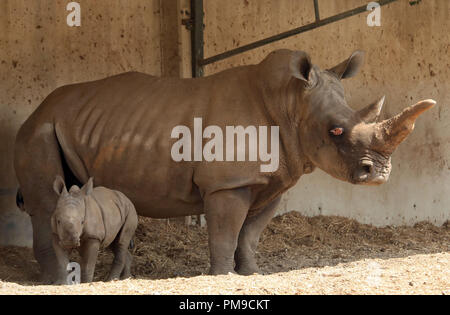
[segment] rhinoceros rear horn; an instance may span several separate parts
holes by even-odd
[[[358,110],[358,115],[363,121],[367,123],[371,123],[377,121],[381,113],[385,101],[385,97],[384,95],[381,99],[374,103],[373,103],[359,111]]]
[[[437,103],[433,100],[424,100],[403,110],[401,113],[389,119],[377,124],[378,130],[376,137],[381,147],[381,151],[391,154],[404,139],[414,130],[415,122],[419,116],[427,110],[433,107]]]

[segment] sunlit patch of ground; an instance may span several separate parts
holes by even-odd
[[[38,267],[30,249],[16,248],[0,248],[0,294],[316,294],[450,294],[450,231],[448,223],[440,228],[427,223],[420,223],[413,227],[395,227],[377,228],[340,217],[320,217],[308,218],[296,213],[290,213],[273,220],[262,236],[258,252],[258,263],[265,274],[246,277],[234,275],[213,277],[205,276],[209,266],[206,229],[196,226],[187,227],[180,221],[164,221],[141,218],[135,241],[133,274],[135,279],[110,283],[100,282],[109,272],[112,255],[107,250],[101,253],[97,266],[95,283],[68,287],[38,286]]]

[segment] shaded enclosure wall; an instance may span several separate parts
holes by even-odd
[[[310,53],[314,62],[322,67],[329,67],[346,58],[356,49],[366,50],[368,59],[361,75],[345,82],[349,104],[357,109],[385,94],[388,100],[383,115],[388,116],[421,99],[434,98],[440,105],[421,118],[414,133],[393,156],[393,170],[390,182],[382,187],[357,187],[337,181],[318,170],[314,174],[303,177],[297,186],[288,192],[284,199],[282,211],[297,210],[309,215],[326,214],[349,216],[364,222],[379,225],[413,223],[424,219],[439,224],[449,219],[450,184],[449,147],[450,59],[449,55],[450,3],[446,0],[425,0],[415,6],[410,6],[407,0],[382,8],[382,27],[368,28],[364,14],[258,49],[206,67],[206,73],[210,74],[234,66],[259,62],[272,50],[278,48],[302,49]],[[179,25],[179,19],[186,17],[186,11],[181,15],[180,6],[188,8],[188,0],[78,0],[82,8],[82,27],[73,29],[66,25],[66,4],[71,1],[53,0],[0,0],[0,182],[0,244],[30,245],[31,230],[28,218],[17,210],[14,202],[17,185],[12,165],[14,139],[19,126],[53,89],[64,84],[96,79],[128,70],[137,70],[158,75],[180,73],[186,77],[189,67],[189,33]],[[205,57],[314,21],[313,0],[205,0]],[[369,2],[357,0],[319,0],[321,16],[326,17]],[[183,57],[181,65],[174,63],[177,48]],[[164,21],[161,13],[166,9],[169,13],[170,21]]]
[[[282,211],[298,210],[307,215],[339,215],[355,218],[362,222],[378,225],[399,224],[411,224],[423,220],[428,220],[436,224],[441,224],[450,218],[450,31],[450,0],[425,0],[412,7],[407,0],[401,0],[382,8],[381,27],[367,27],[368,12],[232,58],[207,67],[207,74],[242,64],[258,63],[271,51],[278,48],[286,48],[304,50],[310,53],[313,62],[323,68],[331,67],[348,57],[356,49],[366,50],[367,56],[366,64],[360,75],[345,82],[348,104],[357,110],[386,94],[387,100],[383,116],[388,117],[400,111],[405,107],[423,99],[434,98],[439,106],[431,110],[418,120],[415,131],[400,147],[393,157],[393,169],[389,183],[379,187],[359,187],[337,181],[319,170],[302,178],[298,184],[285,195]],[[206,5],[206,57],[315,21],[313,1],[279,0],[242,1],[238,0],[207,0]],[[361,0],[319,0],[320,13],[323,18],[369,3]]]
[[[31,230],[28,217],[16,210],[15,195],[17,183],[13,169],[13,146],[16,132],[22,123],[53,89],[61,85],[88,80],[92,80],[129,70],[137,70],[157,75],[161,75],[160,48],[160,0],[80,0],[82,16],[81,27],[68,27],[66,21],[67,14],[66,5],[71,1],[53,0],[0,0],[0,7],[0,175],[0,244],[30,245]]]

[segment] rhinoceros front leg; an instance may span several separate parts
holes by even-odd
[[[221,191],[205,196],[204,201],[205,211],[207,223],[209,239],[210,257],[210,275],[227,274],[234,271],[234,255],[237,245],[240,230],[247,215],[250,205],[251,194],[249,188],[242,188],[231,190]]]
[[[80,249],[80,255],[82,260],[81,263],[81,283],[89,283],[93,281],[94,274],[99,250],[100,246],[100,241],[95,239],[88,239],[84,240]]]
[[[238,274],[243,275],[251,275],[255,273],[261,273],[256,262],[255,254],[261,233],[268,224],[275,214],[281,198],[278,198],[273,201],[259,213],[246,219],[240,232],[239,236],[238,245],[235,254],[235,259],[236,265],[235,269]]]

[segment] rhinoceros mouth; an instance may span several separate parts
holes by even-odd
[[[375,186],[381,185],[387,182],[389,177],[380,175],[366,180],[360,181],[354,181],[353,183],[358,185]]]
[[[60,241],[60,246],[66,249],[74,249],[80,247],[80,242],[79,240],[77,241]]]
[[[349,181],[353,184],[356,185],[375,186],[381,185],[387,182],[388,180],[388,176],[379,175],[374,177],[369,177],[365,179],[357,179],[353,178]]]

